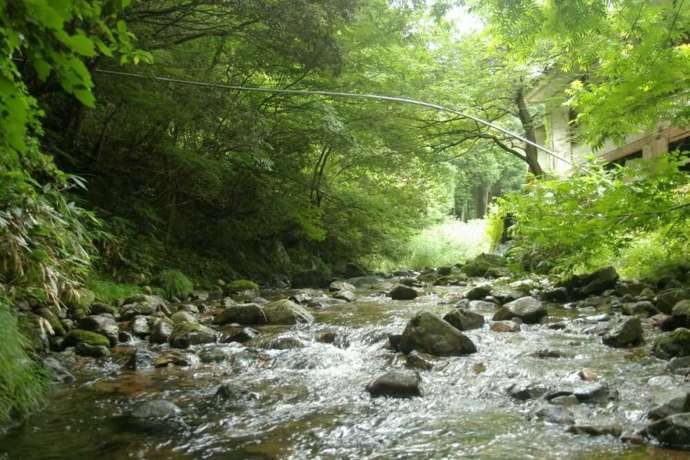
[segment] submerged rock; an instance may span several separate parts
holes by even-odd
[[[464,309],[457,309],[445,315],[443,319],[458,329],[462,331],[480,328],[484,326],[484,317],[480,314]]]
[[[128,428],[134,428],[146,431],[155,431],[166,430],[177,426],[180,421],[179,417],[182,411],[179,407],[170,401],[162,400],[154,400],[139,404],[131,413],[129,418],[130,423]]]
[[[411,369],[424,370],[429,370],[433,369],[434,365],[432,361],[427,358],[420,353],[416,351],[412,351],[406,356],[406,360],[405,364],[407,368]]]
[[[602,340],[604,344],[611,347],[620,348],[638,345],[642,342],[642,327],[639,317],[632,317],[616,324],[603,338]]]
[[[508,387],[507,392],[512,398],[522,401],[526,401],[531,399],[535,399],[539,398],[547,393],[548,389],[541,385],[534,383],[529,383],[525,384],[514,384]]]
[[[521,331],[521,324],[517,323],[513,321],[493,321],[490,327],[490,331],[501,333],[512,333]]]
[[[379,397],[383,396],[401,398],[407,398],[417,396],[421,396],[421,392],[420,387],[421,379],[418,373],[413,371],[403,371],[397,370],[386,373],[367,385],[366,390],[373,397]]]
[[[43,362],[44,366],[49,370],[54,381],[70,384],[68,383],[74,383],[76,379],[59,360],[51,356],[44,358]]]
[[[549,423],[564,425],[573,424],[575,420],[572,412],[565,407],[561,406],[547,405],[549,406],[544,406],[534,412],[534,416]]]
[[[530,324],[539,323],[547,314],[546,308],[544,306],[540,301],[533,297],[528,296],[513,301],[506,304],[497,311],[492,319],[495,321],[503,321],[518,318],[526,324]]]
[[[591,436],[612,436],[617,438],[621,436],[622,432],[622,427],[619,425],[573,425],[568,428],[567,432],[574,434],[585,434]]]
[[[405,353],[415,350],[439,356],[457,356],[475,353],[477,348],[472,341],[452,325],[438,317],[428,312],[423,312],[418,314],[409,321],[400,340],[400,350]]]
[[[387,295],[394,300],[411,300],[416,298],[419,294],[417,290],[413,288],[406,286],[402,285],[398,285],[393,288]]]

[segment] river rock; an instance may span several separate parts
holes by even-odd
[[[329,284],[329,290],[332,292],[344,291],[348,291],[352,292],[356,290],[355,286],[345,281],[335,281]]]
[[[534,412],[534,416],[547,422],[550,423],[562,425],[569,425],[574,423],[574,417],[572,412],[565,407],[561,406],[548,405],[542,407]]]
[[[202,363],[217,363],[224,362],[228,357],[227,352],[220,348],[214,347],[202,350],[199,354],[199,358]]]
[[[193,366],[196,362],[196,356],[189,353],[186,353],[180,350],[167,350],[154,359],[154,365],[156,368],[167,367],[171,365],[184,367]]]
[[[266,317],[268,323],[275,325],[291,325],[299,323],[312,323],[314,320],[312,314],[303,307],[287,299],[283,299],[268,304],[263,307]]]
[[[44,366],[49,370],[53,380],[59,382],[63,383],[68,384],[74,383],[76,379],[59,360],[54,357],[51,356],[44,358],[43,362]]]
[[[133,321],[131,329],[133,334],[139,337],[144,337],[150,334],[151,330],[149,321],[149,317],[143,316],[136,316]]]
[[[482,328],[484,324],[484,317],[480,314],[464,309],[456,309],[445,315],[443,319],[461,331]]]
[[[432,370],[434,366],[433,362],[422,354],[416,351],[412,351],[405,357],[406,361],[405,363],[406,367],[410,369],[425,370]]]
[[[175,348],[187,348],[192,345],[196,345],[210,343],[214,343],[217,339],[215,330],[197,323],[176,323],[169,338],[170,345]]]
[[[234,403],[245,402],[252,400],[259,400],[259,394],[249,391],[246,387],[233,382],[225,382],[219,386],[215,393],[215,398],[225,401],[230,401]]]
[[[668,359],[676,357],[690,356],[690,330],[683,328],[679,328],[674,331],[659,337],[655,342],[652,350],[655,356],[662,359]]]
[[[268,347],[270,349],[281,350],[285,350],[305,348],[305,343],[297,337],[289,336],[282,336],[284,337],[279,337],[269,342]]]
[[[606,290],[614,288],[620,277],[614,267],[606,267],[591,273],[582,275],[575,275],[559,283],[556,287],[565,287],[568,291],[570,297],[575,298],[585,298],[589,296],[603,294]]]
[[[76,345],[75,350],[78,355],[96,358],[104,358],[110,356],[110,351],[107,346],[99,345],[93,345],[83,342],[81,342]]]
[[[688,356],[678,357],[671,359],[667,365],[667,370],[674,373],[682,369],[686,369],[690,368],[690,355]]]
[[[81,318],[78,322],[79,328],[90,331],[96,332],[109,338],[110,346],[114,346],[118,343],[119,328],[117,323],[110,315],[91,315]]]
[[[646,427],[643,433],[645,436],[653,439],[663,446],[668,447],[682,449],[690,449],[690,413],[681,413],[666,417],[653,423]]]
[[[394,300],[411,300],[416,298],[419,294],[417,290],[413,288],[407,286],[401,285],[396,285],[387,295]]]
[[[638,345],[642,342],[642,327],[639,317],[633,317],[622,321],[617,324],[604,336],[602,340],[604,344],[611,347],[620,348]]]
[[[157,319],[154,323],[151,329],[151,333],[149,339],[151,343],[167,343],[171,334],[173,333],[173,324],[166,319]]]
[[[223,328],[222,333],[221,341],[224,343],[230,343],[234,342],[243,343],[247,342],[255,338],[259,335],[258,331],[250,327],[246,327],[238,325],[230,325]]]
[[[136,347],[125,364],[125,368],[129,370],[141,370],[153,367],[154,365],[154,354],[148,350],[142,347]]]
[[[495,321],[491,323],[490,330],[494,332],[503,333],[512,333],[521,331],[521,324],[517,323],[513,321]]]
[[[677,396],[653,408],[647,415],[649,419],[654,420],[662,419],[675,414],[681,413],[690,412],[690,393],[686,393],[680,396]]]
[[[548,389],[541,385],[534,383],[528,383],[524,384],[514,384],[508,387],[507,392],[512,398],[522,401],[526,401],[531,399],[535,399],[539,398],[547,393]]]
[[[221,311],[214,319],[214,323],[222,325],[224,324],[235,323],[242,325],[258,325],[267,323],[267,318],[263,308],[260,305],[253,303],[247,304],[239,304],[230,306]]]
[[[527,297],[523,297],[514,301],[507,303],[496,312],[493,318],[494,321],[503,321],[518,318],[524,323],[529,324],[539,323],[547,314],[546,309],[542,303],[534,297],[529,296]]]
[[[170,320],[174,323],[178,323],[185,322],[192,323],[197,322],[197,318],[191,313],[187,311],[183,310],[179,310],[170,317]]]
[[[400,350],[405,353],[415,350],[439,356],[457,356],[469,354],[476,352],[476,347],[472,341],[452,325],[438,317],[428,312],[423,312],[418,314],[409,321],[400,340]]]
[[[90,312],[94,315],[101,315],[103,314],[110,315],[115,318],[119,315],[118,308],[110,305],[99,302],[95,302],[91,307]]]
[[[387,373],[379,377],[367,385],[366,390],[373,397],[379,397],[383,396],[399,398],[407,398],[421,395],[420,387],[421,379],[418,373],[413,371],[406,371],[396,370]]]
[[[165,301],[160,296],[141,294],[127,299],[122,307],[120,311],[122,320],[131,320],[138,316],[148,316],[160,312],[168,315],[170,312]]]
[[[465,293],[465,297],[469,300],[482,300],[487,296],[491,294],[491,285],[480,285],[472,288]]]
[[[656,308],[663,313],[671,314],[674,307],[679,301],[690,299],[690,289],[682,288],[669,288],[671,289],[666,289],[658,293],[656,299]]]
[[[602,403],[614,398],[615,394],[611,392],[607,384],[603,383],[593,383],[581,386],[574,389],[573,393],[579,402],[588,403]]]
[[[573,425],[569,427],[567,431],[573,434],[583,434],[591,436],[612,436],[616,438],[620,437],[622,433],[622,426],[613,424],[615,425]]]
[[[72,346],[76,346],[80,343],[85,343],[94,346],[101,346],[108,347],[110,343],[109,339],[103,335],[95,332],[78,329],[73,329],[65,336],[64,345],[67,347]]]
[[[346,291],[340,291],[334,294],[332,298],[343,300],[347,302],[353,302],[356,298],[355,294],[353,292],[344,290]]]
[[[502,256],[483,253],[466,263],[462,268],[463,271],[466,275],[474,277],[485,277],[494,278],[502,276],[506,271],[506,259]]]
[[[651,301],[639,301],[637,302],[623,304],[622,309],[622,313],[628,315],[636,315],[649,317],[659,312]]]

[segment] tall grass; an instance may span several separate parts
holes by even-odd
[[[19,331],[16,317],[10,309],[8,302],[0,294],[0,424],[6,423],[12,418],[24,415],[28,413],[39,406],[43,400],[44,392],[48,380],[45,372],[41,366],[27,354],[27,340]]]
[[[425,229],[410,239],[401,250],[399,255],[393,260],[388,259],[376,262],[376,269],[387,272],[397,269],[420,269],[453,265],[489,250],[490,242],[486,235],[486,222],[482,220],[475,220],[464,222],[453,219],[449,220]]]

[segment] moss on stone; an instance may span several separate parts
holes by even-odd
[[[80,343],[85,343],[89,345],[110,347],[109,339],[103,335],[94,332],[78,329],[74,329],[67,334],[65,338],[65,344],[68,346],[74,346]]]
[[[254,291],[260,289],[257,283],[253,281],[244,279],[232,280],[228,285],[228,290],[232,293],[244,291],[249,290]]]

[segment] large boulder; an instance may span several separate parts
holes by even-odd
[[[314,321],[314,319],[311,313],[303,307],[288,299],[284,299],[266,304],[263,308],[268,323],[276,325],[290,325],[300,323],[310,323]]]
[[[632,317],[620,322],[613,327],[602,339],[604,344],[611,347],[620,348],[638,345],[642,342],[642,329],[641,322],[639,317]]]
[[[690,412],[690,393],[686,393],[675,397],[653,408],[648,414],[648,418],[652,420],[659,420],[675,414]]]
[[[407,353],[416,350],[439,356],[459,356],[473,353],[477,351],[474,343],[451,324],[428,312],[423,312],[418,314],[409,321],[401,337],[399,347],[402,352]]]
[[[461,331],[475,329],[483,327],[484,323],[484,317],[480,314],[464,309],[457,309],[445,315],[443,319]]]
[[[482,300],[487,296],[491,294],[491,285],[480,285],[472,288],[464,294],[466,299],[473,300]]]
[[[79,329],[81,329],[98,333],[107,337],[110,342],[110,346],[114,346],[118,343],[119,328],[117,323],[111,316],[105,315],[92,315],[81,318],[78,322]]]
[[[378,397],[383,396],[399,398],[407,398],[417,396],[421,396],[420,385],[421,379],[418,373],[414,371],[408,371],[396,370],[387,373],[379,377],[367,385],[366,390],[373,397]]]
[[[417,290],[411,287],[403,285],[396,285],[387,295],[394,300],[411,300],[416,298],[419,294]]]
[[[662,329],[668,331],[683,327],[684,328],[690,328],[690,300],[684,299],[686,300],[681,300],[676,303],[671,310],[671,317],[666,319],[662,324]]]
[[[149,339],[151,343],[167,343],[171,334],[173,333],[174,326],[169,320],[165,319],[157,319],[154,323],[151,329],[151,333]]]
[[[539,323],[547,314],[546,308],[544,306],[540,301],[533,297],[528,296],[513,301],[506,304],[497,311],[492,319],[495,321],[504,321],[518,318],[527,324]]]
[[[239,304],[230,306],[226,308],[214,317],[214,322],[220,325],[234,323],[242,325],[258,325],[267,323],[267,318],[263,308],[259,305],[255,303],[250,303],[246,304]]]
[[[644,431],[645,436],[653,439],[660,444],[666,447],[681,449],[690,449],[690,412],[672,415],[657,421],[646,427]]]
[[[570,296],[576,299],[580,299],[595,295],[599,295],[610,289],[614,288],[619,279],[619,276],[615,268],[609,266],[587,274],[575,275],[560,282],[557,286],[566,288]]]
[[[690,355],[690,330],[683,328],[679,328],[672,332],[659,337],[654,344],[653,349],[654,355],[662,359],[670,359],[670,358],[686,356]]]

